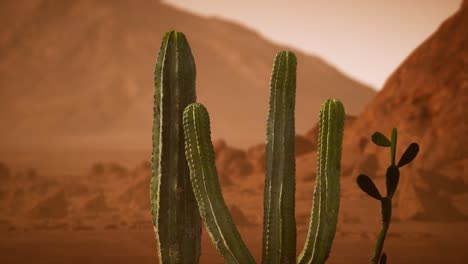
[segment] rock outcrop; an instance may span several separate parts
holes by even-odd
[[[345,155],[354,155],[356,159],[351,175],[356,176],[364,170],[378,177],[383,177],[386,168],[389,164],[389,151],[372,144],[369,139],[373,132],[379,131],[389,136],[393,126],[398,129],[397,159],[401,156],[406,147],[412,142],[417,142],[420,146],[419,155],[413,163],[401,169],[401,182],[406,181],[405,186],[400,193],[400,204],[406,207],[399,212],[402,219],[416,218],[421,219],[457,219],[457,212],[445,213],[434,208],[452,208],[450,195],[454,195],[450,186],[430,185],[431,182],[444,182],[447,177],[458,178],[465,182],[468,175],[464,169],[451,171],[449,176],[441,170],[455,166],[466,167],[468,156],[468,124],[466,116],[466,107],[468,103],[468,26],[468,8],[465,1],[461,8],[453,16],[448,19],[401,64],[389,78],[382,89],[359,116],[350,130],[345,133]],[[430,188],[422,188],[420,184],[441,188],[439,193]]]

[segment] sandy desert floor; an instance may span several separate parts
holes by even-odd
[[[24,208],[19,208],[20,203],[10,199],[11,206],[4,202],[4,208],[10,210],[11,216],[0,213],[0,264],[21,264],[25,263],[48,264],[92,264],[157,263],[156,242],[151,224],[148,194],[150,167],[147,162],[132,169],[126,169],[123,175],[107,172],[108,165],[104,166],[104,173],[95,176],[89,169],[89,164],[81,165],[57,156],[49,160],[62,161],[56,171],[67,171],[75,177],[45,176],[54,175],[53,162],[38,164],[39,171],[35,177],[12,177],[9,192],[24,189]],[[415,220],[401,220],[397,219],[399,207],[395,207],[395,217],[392,221],[384,249],[388,256],[388,263],[468,263],[468,220],[437,222]],[[336,236],[328,263],[368,263],[373,251],[380,224],[380,209],[378,203],[361,192],[355,185],[354,177],[343,177],[340,215]],[[241,176],[231,175],[232,184],[223,186],[223,195],[245,242],[258,262],[261,257],[263,208],[263,172]],[[302,250],[307,230],[313,193],[314,182],[305,168],[315,161],[315,156],[309,155],[299,159],[297,164],[296,197],[297,249]],[[207,235],[203,233],[201,263],[225,263],[217,253]],[[32,155],[30,164],[10,163],[13,169],[18,168],[36,167]],[[101,157],[89,156],[90,160],[107,161]],[[43,208],[32,213],[39,219],[32,219],[30,209]],[[134,159],[141,161],[144,154],[136,153]],[[58,213],[57,219],[49,219],[52,212]],[[121,161],[115,154],[106,158]],[[382,189],[382,178],[375,183]],[[121,163],[129,168],[133,168],[133,164]],[[124,159],[129,163],[137,163],[130,159]],[[85,189],[70,188],[79,185]],[[68,208],[65,213],[61,212],[63,208]],[[59,211],[50,211],[52,207]]]
[[[97,263],[101,264],[110,263],[115,264],[140,263],[157,263],[155,247],[155,241],[151,227],[146,227],[136,230],[124,229],[69,231],[62,230],[48,231],[28,231],[20,230],[0,232],[0,263],[20,263],[53,264],[57,263]],[[411,223],[394,224],[386,242],[385,251],[389,256],[388,263],[465,263],[468,256],[467,246],[468,242],[468,223]],[[338,230],[328,263],[367,263],[373,248],[375,239],[375,232],[367,232],[365,226],[359,225],[348,225],[345,230]],[[242,228],[239,230],[258,262],[261,254],[261,226]],[[213,247],[205,233],[203,239],[201,263],[224,263]],[[305,234],[304,230],[298,229],[298,248],[302,247]]]

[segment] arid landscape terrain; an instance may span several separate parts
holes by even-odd
[[[244,240],[258,261],[261,256],[263,205],[265,131],[270,73],[275,52],[289,48],[272,43],[248,28],[218,19],[197,16],[156,1],[95,1],[87,0],[56,2],[45,0],[0,2],[0,70],[0,249],[0,263],[157,263],[156,242],[151,221],[149,194],[154,61],[164,32],[174,28],[186,33],[197,64],[197,100],[205,104],[210,112],[217,166],[224,197]],[[338,228],[329,263],[366,263],[370,258],[380,226],[380,204],[361,192],[354,181],[359,172],[369,175],[383,191],[385,170],[389,163],[389,152],[372,144],[370,137],[375,130],[388,135],[394,126],[399,132],[397,154],[398,158],[412,141],[420,144],[420,153],[413,163],[401,169],[400,183],[394,201],[393,217],[385,247],[389,263],[465,263],[468,258],[468,128],[466,105],[468,98],[468,1],[464,1],[459,10],[449,18],[396,69],[379,92],[343,74],[318,57],[295,51],[298,56],[296,119],[296,212],[298,251],[302,249],[308,225],[316,172],[317,123],[320,104],[327,98],[335,97],[343,101],[346,111],[342,167],[342,193]],[[201,263],[224,263],[203,230]]]

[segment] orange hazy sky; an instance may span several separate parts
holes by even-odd
[[[238,22],[256,30],[266,37],[276,42],[291,46],[319,56],[349,75],[379,90],[387,78],[399,64],[447,18],[456,11],[461,4],[461,0],[322,0],[237,0],[233,1],[211,0],[165,0],[165,2],[202,15],[215,16]]]

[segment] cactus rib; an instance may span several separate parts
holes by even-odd
[[[158,255],[160,263],[198,263],[200,254],[201,220],[195,198],[190,184],[189,171],[185,158],[183,129],[182,124],[182,116],[185,106],[195,101],[195,76],[196,72],[195,65],[188,42],[182,32],[170,31],[165,34],[159,52],[155,68],[154,118],[153,129],[152,173],[150,191],[153,224],[159,248]]]
[[[264,195],[264,219],[262,263],[295,263],[296,257],[296,229],[294,208],[295,200],[295,157],[294,140],[295,134],[294,117],[296,79],[296,56],[291,51],[281,51],[276,56],[272,73],[270,85],[270,91],[269,112],[267,124],[266,147],[266,171]]]
[[[211,141],[209,120],[209,116],[207,110],[202,104],[194,103],[186,107],[183,117],[183,125],[185,137],[186,156],[190,171],[190,177],[195,196],[197,200],[200,213],[209,235],[217,250],[225,259],[227,263],[249,264],[255,262],[252,256],[242,240],[238,231],[235,226],[222,196],[214,159],[214,151]]]
[[[335,99],[325,101],[321,108],[320,115],[317,177],[314,192],[314,196],[311,219],[305,245],[300,255],[298,263],[324,263],[328,257],[335,234],[337,222],[340,199],[340,171],[341,153],[343,134],[344,116],[344,109],[342,103]]]

